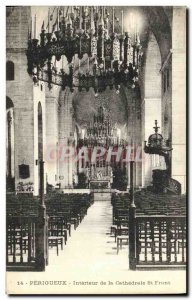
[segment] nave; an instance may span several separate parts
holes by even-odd
[[[60,294],[64,293],[75,294],[81,293],[94,294],[94,293],[101,294],[109,293],[114,294],[119,292],[127,294],[136,292],[135,285],[139,285],[140,289],[146,292],[146,288],[150,292],[151,287],[147,285],[147,281],[153,279],[153,282],[157,281],[156,291],[161,290],[165,278],[167,283],[171,278],[176,284],[176,286],[169,286],[169,292],[181,287],[181,282],[184,282],[185,272],[184,270],[179,271],[179,275],[171,270],[162,270],[162,282],[160,285],[159,278],[159,270],[153,270],[152,277],[148,271],[140,271],[134,272],[129,270],[128,263],[128,246],[124,245],[118,254],[114,235],[110,235],[110,228],[112,224],[112,206],[110,201],[96,201],[88,209],[87,214],[77,228],[72,227],[71,236],[68,240],[62,251],[59,247],[59,255],[57,256],[55,247],[49,249],[49,264],[46,268],[45,272],[26,272],[26,282],[20,286],[20,293],[22,294],[29,290],[33,293],[39,294],[42,290],[42,284],[48,293]],[[12,280],[13,288],[21,280],[23,283],[23,276],[22,272],[7,272],[8,280]],[[15,280],[15,275],[17,278],[17,282]]]
[[[50,7],[8,6],[6,10],[6,200],[6,260],[8,293],[96,293],[138,293],[157,292],[186,291],[185,282],[187,255],[186,194],[187,190],[186,169],[186,71],[186,7],[150,7],[56,6]],[[159,283],[159,270],[162,276]]]

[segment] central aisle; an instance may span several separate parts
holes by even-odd
[[[57,270],[62,269],[64,274],[67,274],[67,277],[77,275],[84,276],[85,280],[91,277],[101,277],[101,274],[110,274],[110,272],[115,272],[128,270],[128,261],[127,246],[117,254],[116,245],[114,236],[110,236],[110,229],[112,222],[112,207],[110,201],[96,201],[88,210],[87,214],[77,229],[72,231],[72,235],[69,239],[63,251],[59,250],[59,256],[55,258],[55,249],[51,249],[50,262],[47,268],[53,269],[53,265]]]

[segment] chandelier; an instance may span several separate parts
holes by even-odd
[[[50,31],[50,19],[52,16],[48,9],[48,21],[46,29],[43,21],[39,41],[36,37],[36,18],[35,16],[33,38],[32,35],[32,28],[29,32],[27,55],[28,63],[28,72],[32,77],[36,84],[39,80],[47,82],[50,90],[53,85],[61,86],[63,90],[68,86],[72,93],[76,86],[79,91],[85,90],[87,91],[92,87],[95,92],[95,97],[100,92],[104,91],[108,86],[111,89],[115,88],[118,95],[121,83],[130,88],[135,88],[138,78],[142,55],[139,34],[136,28],[132,42],[128,32],[124,32],[124,18],[123,9],[121,12],[121,20],[115,16],[115,8],[93,7],[80,7],[57,7],[57,14],[54,28]],[[54,56],[56,61],[62,61],[62,68],[58,70],[53,63]],[[68,71],[66,71],[63,65],[63,57],[66,57],[68,64]],[[87,55],[86,62],[83,56]],[[86,71],[83,64],[87,66]],[[115,24],[118,23],[118,28]]]
[[[85,133],[82,138],[83,139],[79,139],[79,147],[84,146],[91,147],[98,146],[102,146],[107,148],[111,146],[122,146],[126,143],[125,142],[124,140],[120,138],[120,134],[118,131],[117,126],[112,124],[112,121],[110,111],[108,111],[101,105],[98,109],[97,114],[94,114],[93,119],[93,121],[89,123],[86,127]]]

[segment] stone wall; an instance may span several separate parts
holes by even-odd
[[[15,75],[13,81],[6,81],[6,94],[12,101],[14,106],[13,110],[14,116],[14,133],[15,169],[15,187],[17,188],[19,182],[26,184],[30,183],[33,188],[35,196],[39,193],[39,180],[38,149],[38,114],[37,109],[39,101],[42,105],[43,125],[43,143],[45,147],[46,135],[45,104],[45,93],[44,84],[39,82],[35,87],[31,78],[27,72],[27,59],[26,55],[28,36],[28,26],[30,26],[31,12],[30,7],[16,7],[7,7],[6,32],[7,36],[6,45],[6,60],[14,62]],[[22,164],[29,165],[29,178],[22,179],[19,173],[19,165]]]
[[[28,27],[28,23],[30,19],[30,7],[7,7],[6,32],[7,36],[6,43],[6,60],[14,62],[15,76],[13,81],[6,81],[6,94],[12,101],[14,105],[14,125],[15,147],[15,181],[16,187],[19,181],[29,182],[33,182],[34,178],[33,159],[34,155],[33,126],[34,121],[33,110],[33,83],[27,72],[27,60],[25,52],[27,48]],[[20,180],[19,176],[19,164],[25,164],[29,165],[30,171],[30,178]]]
[[[172,156],[172,177],[180,182],[182,186],[182,193],[186,193],[186,86],[186,36],[186,7],[174,7],[173,12],[173,21],[172,26],[173,30],[172,37],[172,145],[173,149]]]

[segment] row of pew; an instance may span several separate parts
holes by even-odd
[[[28,263],[34,260],[35,254],[35,239],[38,223],[40,199],[29,194],[21,194],[8,193],[7,196],[6,206],[7,218],[7,263]],[[53,192],[45,195],[45,203],[47,219],[47,231],[46,229],[47,243],[49,248],[56,248],[57,256],[59,253],[59,248],[63,249],[63,248],[71,234],[72,226],[76,229],[87,213],[88,208],[93,204],[93,194],[67,194],[60,192]]]
[[[186,216],[186,195],[175,195],[159,194],[155,194],[146,190],[142,190],[135,193],[134,198],[136,209],[136,215],[166,215],[164,216],[170,215],[175,216],[179,215]],[[113,222],[116,223],[120,222],[120,223],[124,222],[125,217],[123,215],[128,216],[128,212],[131,202],[129,193],[121,194],[113,193],[112,195],[113,217]]]
[[[184,195],[155,194],[147,190],[143,190],[139,191],[136,191],[134,195],[134,201],[136,208],[136,217],[155,217],[153,218],[162,217],[186,217],[186,196]],[[117,244],[117,254],[123,243],[128,244],[129,224],[129,210],[131,202],[130,193],[113,193],[111,199],[113,210],[113,223],[111,227],[111,235],[114,235],[115,241]]]

